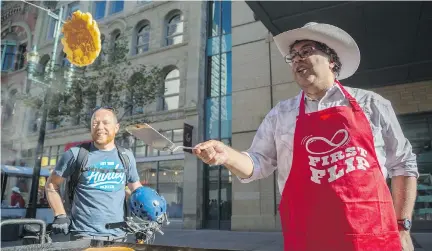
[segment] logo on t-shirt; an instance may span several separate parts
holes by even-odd
[[[96,164],[91,167],[97,169],[97,171],[88,171],[87,181],[89,187],[93,187],[97,189],[109,192],[118,191],[124,187],[125,172],[116,172],[112,171],[104,172],[108,169],[123,169],[122,165],[115,161],[103,161]]]

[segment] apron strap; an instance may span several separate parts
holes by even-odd
[[[356,98],[352,97],[340,83],[338,80],[335,80],[336,84],[338,84],[342,92],[348,100],[350,104],[354,111],[361,111],[361,109],[358,103],[355,99]],[[305,93],[306,92],[302,91],[299,110],[299,116],[301,116],[305,115]]]
[[[348,93],[348,91],[342,86],[340,82],[336,79],[335,81],[339,86],[345,96],[348,100],[350,104],[354,111],[361,111],[361,108],[358,103],[352,95]]]

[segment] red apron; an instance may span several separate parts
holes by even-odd
[[[321,111],[305,114],[304,92],[301,99],[299,115],[297,119],[294,137],[294,156],[291,170],[283,191],[279,208],[284,239],[284,250],[303,251],[350,251],[354,250],[387,251],[398,251],[402,250],[392,198],[381,170],[375,151],[371,127],[364,113],[354,98],[337,82],[348,100],[351,106],[332,107]]]

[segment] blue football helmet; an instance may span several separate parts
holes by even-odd
[[[129,207],[132,214],[133,215],[143,220],[152,221],[156,222],[161,223],[166,215],[166,211],[167,207],[166,201],[163,196],[161,196],[153,189],[149,187],[143,186],[134,191],[131,195],[129,199]]]

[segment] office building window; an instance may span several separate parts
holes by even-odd
[[[105,17],[106,3],[106,1],[95,1],[94,3],[94,7],[93,16],[95,20],[97,20],[101,19]]]
[[[118,1],[110,1],[110,9],[109,13],[112,14],[114,14],[119,12],[123,10],[124,6],[124,1],[122,0]]]
[[[150,36],[150,26],[148,23],[144,23],[137,26],[136,49],[135,52],[135,54],[140,54],[149,50]]]
[[[231,28],[231,1],[215,1],[209,3],[209,15],[208,30],[209,37],[207,41],[207,70],[206,93],[205,112],[206,122],[205,139],[213,139],[220,140],[226,144],[231,146],[231,135],[232,105],[231,90],[232,83]],[[221,166],[208,166],[204,169],[206,194],[205,205],[206,210],[205,227],[213,229],[230,229],[231,207],[231,173]]]
[[[103,19],[106,15],[104,14],[108,13],[108,15],[110,15],[123,11],[124,7],[124,2],[125,1],[122,0],[118,1],[95,1],[93,4],[93,18],[96,20]]]
[[[16,58],[17,48],[16,42],[10,41],[2,41],[1,47],[2,57],[2,71],[6,71],[13,70]]]
[[[166,38],[166,46],[182,43],[183,41],[184,24],[183,19],[183,15],[180,13],[178,13],[173,16],[168,19],[167,18]]]
[[[74,3],[70,3],[68,6],[66,19],[70,18],[74,12],[80,9],[80,7],[79,2],[72,2]]]
[[[50,16],[48,16],[48,27],[46,35],[46,39],[48,40],[52,40],[54,38],[55,34],[55,29],[57,21],[54,18]],[[59,13],[59,9],[53,11],[54,13],[58,15]]]
[[[180,73],[178,69],[172,69],[166,76],[164,86],[165,84],[165,89],[163,99],[163,110],[167,110],[178,109],[179,107],[179,103],[180,81]]]
[[[141,184],[157,190],[159,194],[163,196],[167,203],[167,211],[169,218],[182,218],[183,200],[183,182],[184,160],[168,160],[164,161],[140,163],[137,163],[137,168]]]

